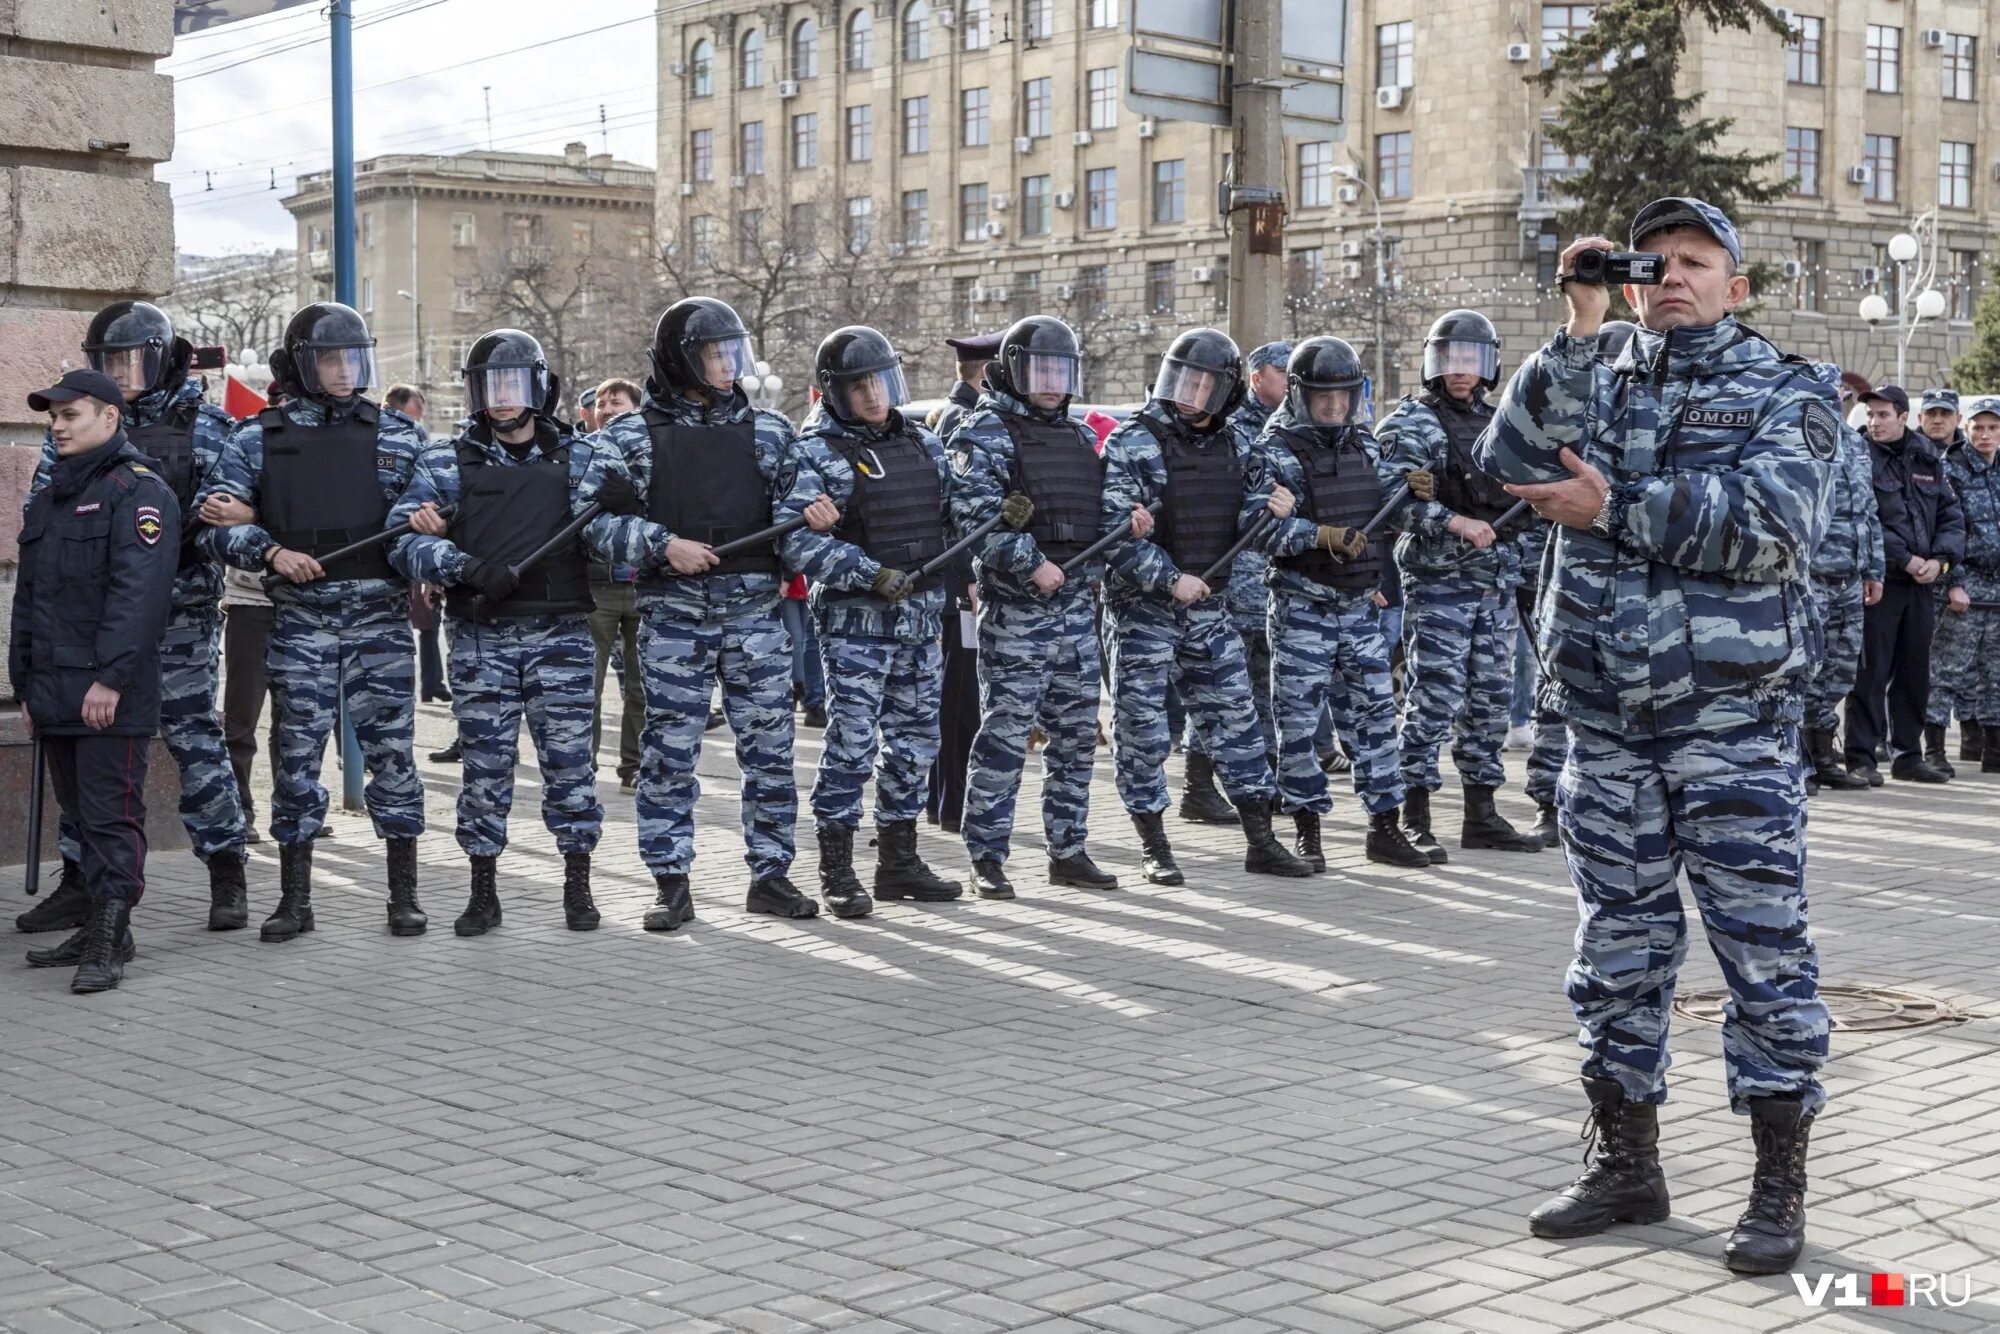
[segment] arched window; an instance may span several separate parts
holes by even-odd
[[[988,49],[990,44],[991,25],[990,0],[962,0],[960,27],[963,49],[969,51]]]
[[[760,31],[753,29],[745,35],[741,44],[740,75],[740,86],[745,89],[755,89],[762,85],[764,78],[764,40]]]
[[[818,37],[816,21],[807,17],[795,27],[792,43],[792,77],[797,81],[816,77],[818,70]]]
[[[872,65],[872,18],[869,11],[864,8],[855,10],[848,21],[846,47],[846,67],[849,72],[867,71]]]
[[[707,39],[701,39],[693,46],[690,63],[694,97],[705,97],[713,95],[713,46]]]
[[[931,53],[930,11],[926,0],[912,0],[903,12],[903,34],[902,53],[904,61],[915,61],[927,59]]]

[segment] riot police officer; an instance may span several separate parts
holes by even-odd
[[[752,408],[738,381],[755,367],[750,337],[733,308],[715,298],[687,297],[669,306],[657,323],[641,410],[621,415],[602,432],[612,447],[594,455],[579,497],[586,505],[623,473],[642,501],[640,514],[600,514],[585,531],[586,543],[602,560],[639,569],[640,653],[647,705],[636,799],[641,855],[656,881],[656,901],[643,920],[647,931],[672,931],[695,916],[690,888],[697,761],[717,675],[742,777],[742,823],[751,878],[745,910],[796,919],[815,916],[819,906],[789,881],[798,796],[794,780],[789,638],[777,614],[779,560],[774,540],[720,556],[711,547],[769,528],[776,508],[794,497],[813,528],[828,531],[839,517],[816,474],[799,464],[792,424],[778,413]]]
[[[814,358],[820,402],[801,428],[798,447],[803,465],[820,478],[842,519],[830,533],[796,529],[781,544],[784,562],[810,580],[809,606],[826,672],[828,722],[810,798],[819,845],[822,898],[836,917],[864,917],[874,903],[853,868],[853,843],[871,770],[876,778],[875,824],[880,846],[873,875],[874,898],[940,902],[959,898],[963,886],[936,875],[917,852],[917,819],[924,807],[928,775],[939,748],[942,617],[947,597],[943,572],[921,569],[947,547],[944,497],[946,470],[943,447],[934,435],[899,412],[909,395],[897,353],[887,338],[871,327],[847,326],[825,337]],[[781,520],[803,512],[795,497],[776,509]]]
[[[473,342],[463,367],[469,423],[456,440],[432,448],[390,520],[414,526],[391,552],[391,563],[410,580],[447,588],[452,703],[463,765],[456,837],[472,863],[469,903],[453,927],[458,936],[479,936],[501,923],[496,860],[506,844],[521,723],[525,715],[542,773],[542,816],[564,860],[563,908],[569,930],[594,930],[600,922],[591,891],[591,856],[603,824],[590,742],[595,653],[587,620],[593,605],[584,551],[577,535],[517,573],[515,567],[559,537],[584,507],[575,497],[595,448],[555,416],[560,386],[537,340],[521,330],[500,328]],[[448,522],[439,510],[456,506]],[[600,505],[616,499],[599,491]]]
[[[408,585],[389,563],[386,540],[335,559],[341,548],[385,533],[390,512],[413,482],[427,440],[415,421],[364,396],[375,381],[374,340],[359,313],[339,303],[314,303],[300,310],[287,325],[279,376],[294,392],[281,407],[267,408],[234,432],[203,503],[228,494],[255,509],[258,521],[204,530],[203,547],[239,569],[267,572],[275,610],[266,663],[280,733],[270,830],[280,849],[282,898],[260,933],[266,941],[285,941],[312,930],[312,843],[325,821],[328,793],[318,780],[326,741],[334,727],[338,689],[370,775],[364,795],[375,832],[387,845],[387,924],[395,936],[422,935],[428,923],[418,901],[417,839],[424,830],[424,793],[413,756],[415,665],[407,615]]]
[[[11,615],[10,678],[25,720],[40,742],[61,811],[77,832],[89,905],[85,921],[64,945],[28,955],[32,966],[76,965],[71,990],[83,994],[115,988],[135,950],[128,920],[144,889],[145,832],[144,789],[150,739],[160,726],[160,639],[168,619],[179,550],[180,501],[131,443],[123,426],[127,403],[122,387],[100,371],[78,370],[27,400],[31,411],[49,414],[58,457],[42,490],[29,502],[19,540],[19,567]]]

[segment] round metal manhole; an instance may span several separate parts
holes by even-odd
[[[1948,1001],[1896,987],[1865,985],[1823,985],[1819,994],[1829,1009],[1834,1029],[1850,1031],[1891,1031],[1962,1022],[1969,1016]],[[1724,988],[1698,990],[1680,995],[1673,1004],[1675,1012],[1685,1018],[1718,1025],[1723,1022],[1724,1006],[1730,993]]]

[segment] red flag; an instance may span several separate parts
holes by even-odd
[[[240,420],[256,414],[268,406],[266,398],[244,384],[234,376],[227,376],[225,380],[222,408],[233,419]]]

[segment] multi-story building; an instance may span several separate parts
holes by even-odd
[[[232,361],[261,364],[280,343],[284,327],[296,307],[296,254],[283,249],[216,256],[178,255],[174,290],[159,303],[173,320],[177,331],[195,344],[221,346]]]
[[[1103,356],[1092,396],[1136,395],[1172,328],[1226,318],[1228,242],[1215,197],[1231,164],[1227,130],[1133,115],[1124,98],[1130,0],[714,0],[661,8],[658,225],[662,240],[727,271],[784,217],[789,241],[803,218],[878,259],[881,280],[907,292],[885,311],[933,392],[949,369],[935,338],[1046,310],[1072,318]],[[1591,4],[1419,5],[1413,0],[1328,0],[1314,9],[1345,34],[1344,123],[1321,137],[1287,139],[1284,181],[1287,202],[1287,302],[1255,324],[1268,338],[1334,331],[1372,354],[1379,319],[1390,394],[1411,384],[1429,320],[1456,304],[1488,310],[1513,355],[1539,344],[1563,315],[1549,288],[1561,246],[1561,181],[1576,167],[1542,133],[1561,100],[1529,82],[1565,40],[1592,20]],[[1912,381],[1932,380],[1965,335],[1999,201],[1980,161],[2000,158],[1972,51],[1997,45],[1971,5],[1915,0],[1885,11],[1878,0],[1821,0],[1817,15],[1797,14],[1791,46],[1772,33],[1695,33],[1684,67],[1712,114],[1736,117],[1729,146],[1780,155],[1801,181],[1793,198],[1746,222],[1752,260],[1789,262],[1782,285],[1760,294],[1757,322],[1780,341],[1879,379],[1895,365],[1895,332],[1859,320],[1859,297],[1898,282],[1883,246],[1919,212],[1939,204],[1939,276],[1950,316],[1920,331],[1910,348]],[[808,354],[810,338],[786,339],[787,359]]]
[[[376,336],[379,373],[385,382],[408,381],[428,391],[428,426],[442,430],[457,418],[464,402],[458,374],[466,349],[480,334],[496,326],[523,327],[541,339],[555,369],[573,386],[638,369],[657,304],[653,234],[654,172],[571,143],[562,155],[480,151],[448,156],[386,155],[359,162],[356,171],[356,303]],[[294,194],[283,201],[298,223],[296,294],[299,303],[333,298],[331,173],[299,176]]]

